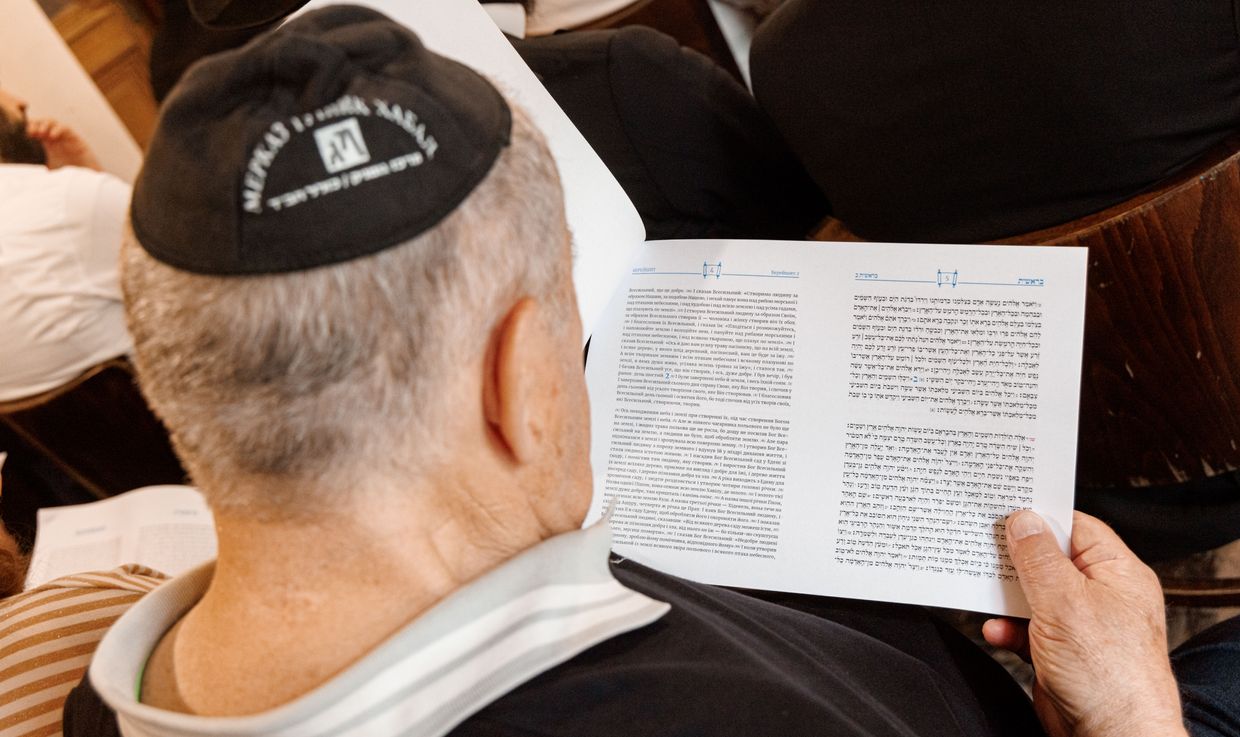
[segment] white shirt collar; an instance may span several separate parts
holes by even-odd
[[[607,563],[611,534],[604,521],[587,529],[562,534],[527,550],[450,595],[330,681],[287,704],[263,713],[241,717],[203,717],[166,711],[139,703],[136,695],[146,661],[164,633],[199,600],[210,582],[214,564],[207,564],[160,587],[131,608],[105,635],[90,667],[90,681],[103,700],[116,711],[121,731],[127,737],[189,737],[245,734],[266,737],[301,737],[406,734],[434,737],[445,734],[474,713],[531,678],[616,635],[645,626],[663,616],[671,607],[627,588],[613,578]]]

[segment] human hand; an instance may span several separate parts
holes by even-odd
[[[1034,702],[1036,713],[1051,737],[1179,737],[1185,735],[1178,692],[1167,652],[1165,614],[1161,586],[1152,570],[1143,564],[1106,524],[1088,515],[1075,512],[1070,557],[1064,556],[1051,532],[1037,514],[1027,510],[1014,513],[1007,520],[1008,550],[1033,613],[1028,623],[1005,618],[988,620],[982,628],[986,641],[1031,659],[1035,669]]]
[[[66,166],[78,166],[101,171],[102,167],[87,143],[72,129],[52,119],[34,119],[28,121],[26,128],[27,136],[39,142],[45,149],[48,169],[54,169]]]

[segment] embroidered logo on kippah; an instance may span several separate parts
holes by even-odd
[[[340,122],[315,130],[314,135],[320,155],[328,173],[336,173],[369,162],[371,158],[356,118],[350,118]]]
[[[266,210],[279,211],[394,174],[411,170],[434,158],[440,144],[415,112],[400,105],[381,99],[365,100],[355,95],[345,95],[334,102],[312,112],[292,116],[286,121],[274,121],[255,146],[243,177],[241,196],[242,210],[253,215],[262,215]],[[266,193],[269,171],[294,138],[312,132],[318,152],[329,176],[274,195]],[[362,135],[361,119],[379,119],[395,125],[408,139],[408,151],[373,163],[370,149]]]

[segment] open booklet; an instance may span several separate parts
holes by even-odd
[[[709,583],[943,606],[1017,615],[1029,613],[1004,550],[1002,520],[1013,510],[1030,506],[1048,519],[1066,549],[1072,509],[1086,268],[1085,250],[1056,248],[712,241],[646,243],[640,218],[618,183],[475,0],[359,0],[416,30],[428,47],[485,73],[529,113],[548,141],[564,183],[568,221],[575,240],[574,276],[583,323],[592,340],[587,371],[592,410],[595,495],[588,523],[610,508],[617,552],[674,574]]]
[[[594,332],[587,371],[591,399],[595,495],[591,518],[610,508],[617,552],[691,579],[735,586],[934,605],[1014,615],[1029,615],[1004,544],[1003,518],[1016,509],[1031,507],[1046,516],[1065,544],[1072,511],[1085,282],[1085,250],[1024,247],[711,241],[653,243],[644,249]]]
[[[27,590],[62,576],[110,569],[135,562],[173,577],[215,557],[216,539],[212,515],[198,490],[183,486],[153,486],[135,490],[103,500],[86,504],[40,509],[38,513],[38,530],[26,583]]]

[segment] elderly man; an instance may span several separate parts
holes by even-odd
[[[27,120],[27,103],[9,91],[0,89],[0,286],[0,401],[23,398],[61,385],[92,365],[127,352],[131,344],[124,325],[117,270],[117,257],[130,190],[126,184],[101,171],[93,152],[75,132],[54,120]]]
[[[587,407],[561,192],[550,154],[527,118],[473,71],[428,52],[412,34],[371,11],[340,5],[305,15],[249,46],[198,65],[168,101],[133,200],[133,238],[123,249],[123,281],[141,381],[217,515],[219,560],[163,586],[131,608],[109,632],[64,713],[69,734],[186,735],[618,735],[651,734],[1016,735],[1042,733],[1027,700],[991,659],[916,608],[790,597],[776,603],[670,577],[630,562],[610,561],[607,523],[579,529],[591,494]],[[1027,641],[1040,672],[1038,711],[1055,734],[1134,736],[1184,734],[1165,644],[1158,584],[1103,525],[1080,519],[1073,566],[1031,513],[1012,521],[1013,548],[1037,614],[1028,630],[1003,619],[987,625],[992,640],[1019,650]]]

